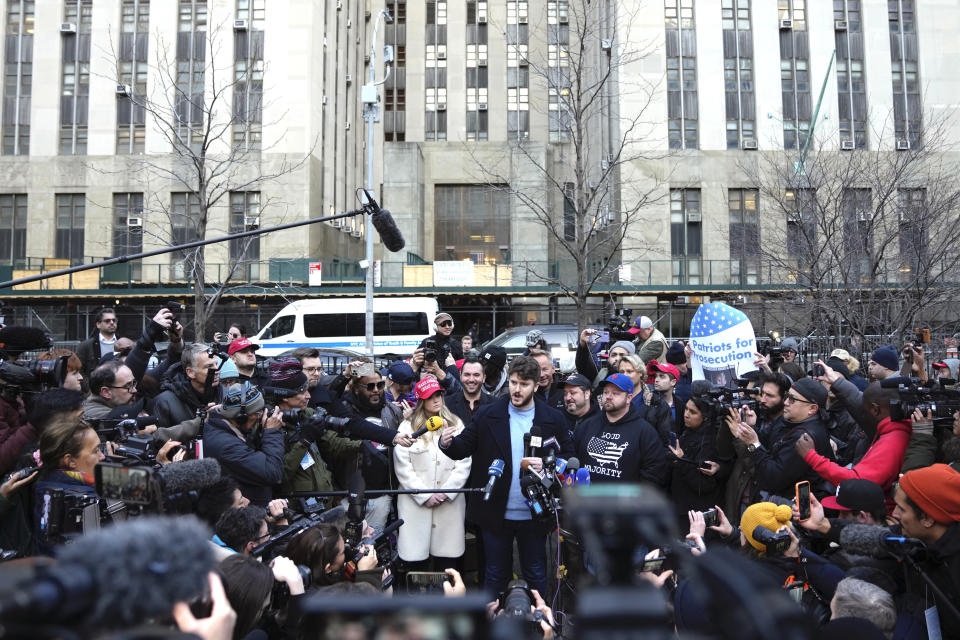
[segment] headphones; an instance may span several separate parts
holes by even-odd
[[[237,414],[229,418],[241,423],[245,422],[249,416],[263,408],[264,403],[260,390],[247,381],[232,385],[228,390],[222,402],[222,407],[225,411],[225,417],[235,409],[237,409]],[[254,411],[249,411],[249,408],[259,404],[259,408]]]

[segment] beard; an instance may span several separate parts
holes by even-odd
[[[511,403],[516,407],[526,406],[530,401],[536,388],[532,388],[528,393],[522,390],[518,390],[510,393]]]

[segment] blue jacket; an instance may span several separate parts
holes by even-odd
[[[495,483],[489,502],[484,502],[481,495],[474,493],[468,495],[466,517],[468,521],[478,524],[485,530],[496,532],[502,528],[510,483],[506,479],[518,477],[519,471],[512,468],[509,408],[510,397],[501,397],[477,409],[472,422],[458,435],[454,438],[446,449],[440,448],[451,459],[458,460],[472,456],[472,467],[467,487],[484,487],[488,478],[487,472],[494,459],[501,459],[505,462],[502,477]],[[562,413],[549,407],[539,399],[535,399],[534,425],[540,427],[544,441],[554,436],[561,448],[558,457],[569,458],[574,452],[566,422]]]
[[[258,443],[252,431],[242,439],[233,431],[223,417],[215,413],[210,415],[204,427],[203,436],[204,456],[217,459],[221,466],[222,473],[233,477],[237,482],[243,495],[258,506],[266,506],[273,496],[272,486],[281,484],[283,476],[285,447],[282,429],[263,430]]]

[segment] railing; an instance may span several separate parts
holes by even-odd
[[[741,291],[802,288],[805,275],[801,269],[785,269],[783,263],[729,260],[670,259],[626,261],[619,269],[605,271],[594,283],[594,291],[669,290],[690,291],[719,289]],[[381,263],[378,289],[431,289],[440,291],[469,287],[479,289],[548,291],[557,289],[556,280],[572,287],[577,281],[576,265],[570,261],[516,261],[511,263],[474,265],[468,262],[430,263],[412,253],[403,259]],[[193,282],[188,266],[182,262],[159,264],[133,261],[16,286],[16,290],[80,290],[158,288],[187,289]],[[206,263],[206,282],[214,287],[229,278],[230,284],[266,287],[309,287],[309,259],[274,259],[233,266],[221,263]],[[322,262],[322,288],[362,287],[365,275],[355,259],[329,259]],[[0,265],[0,279],[5,280],[38,274],[70,266],[67,260],[44,258],[29,258],[10,265]],[[838,287],[898,287],[908,280],[910,274],[892,268],[887,274],[872,283],[837,284]],[[592,278],[595,272],[588,268],[587,277]],[[89,263],[101,258],[88,258]]]

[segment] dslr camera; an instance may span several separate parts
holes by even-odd
[[[446,361],[449,351],[447,345],[443,345],[439,343],[433,338],[427,338],[423,344],[424,362],[431,363],[437,362],[442,367]]]

